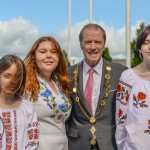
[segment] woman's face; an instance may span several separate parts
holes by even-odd
[[[40,43],[39,46],[35,52],[35,55],[36,63],[41,74],[47,76],[48,74],[48,76],[52,74],[53,71],[57,68],[59,61],[58,50],[55,49],[50,41],[44,41]]]
[[[143,60],[146,61],[150,61],[150,33],[145,40],[141,47],[141,51],[143,56]]]
[[[9,68],[0,74],[0,92],[3,93],[1,92],[8,94],[13,94],[13,90],[15,92],[16,89],[11,89],[7,87],[10,85],[11,79],[13,79],[15,76],[17,71],[17,67],[16,64],[12,64]],[[16,87],[15,84],[14,87]]]

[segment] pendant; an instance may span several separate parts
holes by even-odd
[[[77,92],[77,88],[73,88],[73,92],[76,93]]]
[[[92,145],[95,145],[96,143],[95,137],[94,139],[93,137],[90,141],[91,146]]]
[[[103,99],[100,104],[102,107],[105,106],[105,101]]]
[[[93,124],[90,130],[90,131],[92,134],[93,135],[96,131],[96,129],[94,125]]]
[[[105,86],[107,89],[110,88],[110,84],[111,83],[107,82],[106,81]]]
[[[106,70],[110,71],[111,69],[111,67],[110,66],[106,66]]]
[[[76,102],[79,102],[79,98],[80,97],[76,96]]]
[[[105,74],[105,78],[108,79],[110,79],[110,75],[109,74]]]
[[[1,116],[0,119],[0,138],[2,138],[4,130],[4,127],[3,122]]]
[[[92,124],[96,122],[95,116],[94,118],[93,115],[90,119],[90,123],[92,123]]]
[[[106,92],[104,96],[106,99],[108,96],[108,92]]]

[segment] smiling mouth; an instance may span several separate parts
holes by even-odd
[[[49,64],[47,65],[52,64],[53,64],[53,62],[44,62],[44,64]]]
[[[91,55],[98,54],[98,52],[92,51],[90,51],[89,54]]]

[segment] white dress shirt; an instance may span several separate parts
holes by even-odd
[[[92,114],[95,115],[96,110],[99,98],[100,92],[100,88],[101,84],[102,72],[103,60],[101,57],[101,59],[97,65],[92,68],[95,70],[95,71],[93,75],[94,79],[94,84],[92,92]],[[83,66],[83,91],[85,91],[86,84],[89,76],[89,72],[88,72],[91,67],[84,61]]]

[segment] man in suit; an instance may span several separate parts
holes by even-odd
[[[84,60],[80,63],[73,66],[69,68],[69,75],[71,79],[70,88],[72,91],[71,97],[72,105],[72,112],[70,117],[66,124],[67,128],[67,132],[69,145],[69,150],[113,150],[117,149],[115,139],[115,96],[121,73],[128,68],[120,64],[117,64],[106,61],[102,56],[103,52],[105,48],[106,36],[104,29],[100,26],[96,24],[87,24],[82,29],[79,36],[80,46],[83,52]],[[89,70],[94,70],[92,74]]]

